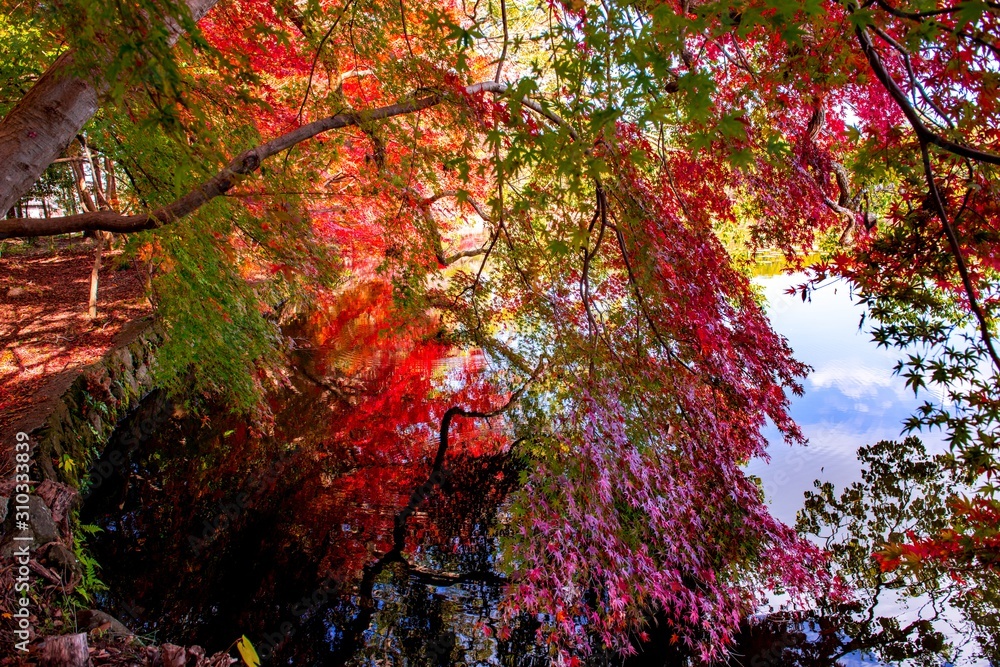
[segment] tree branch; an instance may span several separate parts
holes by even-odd
[[[424,218],[436,258],[440,265],[446,267],[463,258],[479,256],[487,253],[486,247],[457,252],[450,255],[445,254],[443,243],[439,228],[430,207],[435,202],[446,197],[457,196],[458,191],[448,190],[434,194],[430,197],[424,198],[412,187],[404,186],[404,190],[409,194],[419,210],[420,215]],[[488,220],[483,214],[481,206],[473,201],[469,202],[479,215]]]
[[[35,237],[90,230],[100,230],[123,233],[154,229],[189,215],[209,201],[227,192],[246,176],[256,171],[264,160],[301,142],[327,131],[416,112],[439,104],[442,99],[440,93],[372,110],[338,114],[309,123],[256,147],[243,152],[217,174],[174,202],[145,214],[126,216],[107,211],[92,212],[43,220],[26,218],[7,219],[0,223],[0,239],[15,237]]]
[[[934,177],[928,146],[933,144],[964,158],[1000,165],[1000,156],[956,144],[947,140],[928,129],[923,123],[915,109],[911,106],[907,97],[888,73],[865,30],[859,26],[855,31],[865,55],[877,76],[904,113],[914,130],[919,141],[925,176],[936,214],[941,223],[969,302],[969,306],[979,325],[981,337],[995,368],[1000,371],[1000,357],[994,346],[987,316],[979,303],[976,290],[966,264],[956,232],[948,216],[946,208]]]
[[[978,322],[981,336],[996,370],[1000,371],[1000,358],[994,346],[986,314],[979,303],[975,289],[961,250],[960,243],[955,230],[949,218],[941,195],[934,178],[927,142],[920,142],[921,152],[926,179],[936,213],[939,218],[952,253],[955,259],[958,271],[972,311]]]
[[[862,50],[877,77],[900,107],[921,142],[932,144],[961,157],[1000,166],[1000,155],[956,143],[932,131],[924,124],[915,108],[911,105],[907,96],[888,72],[864,28],[858,27],[855,31]]]
[[[301,142],[327,131],[352,126],[357,126],[434,107],[446,99],[442,93],[436,92],[425,96],[370,110],[344,112],[303,125],[266,143],[257,146],[241,153],[216,175],[172,203],[147,213],[127,216],[107,211],[100,211],[46,219],[14,218],[0,221],[0,240],[13,237],[29,238],[92,230],[125,233],[154,229],[176,221],[192,213],[211,200],[228,192],[241,180],[258,169],[263,161]],[[535,101],[524,98],[520,102],[564,129],[576,140],[577,134],[561,117],[547,110]],[[471,95],[487,92],[503,95],[509,90],[506,85],[491,81],[466,86],[464,94]]]
[[[966,32],[958,27],[951,27],[939,21],[932,20],[925,23],[940,30],[968,40],[985,48],[992,52],[994,56],[1000,56],[1000,48],[985,39],[980,31],[979,35]],[[931,17],[932,13],[913,13],[900,10],[894,7],[884,0],[874,0],[874,3],[892,16],[922,24]]]
[[[494,81],[500,82],[503,69],[508,52],[509,34],[505,0],[500,0],[501,16],[503,31],[503,45],[501,54],[497,65],[497,69]]]

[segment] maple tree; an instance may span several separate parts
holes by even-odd
[[[47,15],[30,3],[7,3],[14,32],[38,30],[53,53],[67,47],[0,122],[0,165],[20,171],[17,180],[0,174],[0,203],[13,204],[79,131],[121,172],[118,208],[42,218],[12,217],[0,221],[0,239],[95,231],[129,234],[135,253],[150,263],[158,312],[168,331],[159,372],[167,384],[220,391],[245,408],[255,403],[283,340],[273,323],[286,303],[315,305],[325,294],[384,279],[402,313],[438,312],[442,341],[479,348],[501,365],[507,390],[528,385],[508,413],[513,434],[532,466],[516,503],[524,533],[504,546],[514,583],[508,612],[544,614],[555,657],[570,662],[601,644],[629,651],[628,632],[640,630],[651,612],[664,612],[675,639],[707,660],[722,656],[736,625],[769,587],[822,595],[837,584],[824,574],[824,555],[771,516],[740,465],[767,452],[761,428],[771,420],[790,443],[802,440],[786,409],[805,371],[770,327],[755,294],[715,234],[719,225],[749,225],[755,239],[797,258],[821,241],[830,249],[812,284],[834,275],[850,281],[870,306],[880,343],[928,348],[899,367],[915,389],[936,382],[950,390],[955,408],[927,406],[910,426],[948,428],[959,467],[989,495],[1000,405],[996,384],[997,233],[996,31],[999,8],[994,2],[744,0],[612,3],[268,1],[176,2],[148,0],[128,8],[76,0]],[[66,112],[57,124],[43,116],[49,96]]]
[[[986,531],[995,535],[997,525],[985,499],[955,501],[953,493],[962,486],[946,454],[929,455],[920,439],[910,437],[898,442],[883,441],[860,449],[858,455],[863,465],[861,478],[838,493],[830,482],[816,482],[816,490],[809,493],[797,523],[800,530],[821,539],[833,557],[836,569],[857,592],[850,604],[822,603],[817,611],[820,620],[842,631],[828,633],[824,654],[833,659],[854,651],[873,651],[883,662],[910,664],[964,663],[961,659],[997,660],[997,586],[996,549]]]

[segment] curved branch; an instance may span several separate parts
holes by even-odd
[[[493,222],[492,218],[486,211],[484,206],[476,200],[466,195],[464,199],[485,222]],[[427,204],[431,204],[441,199],[448,197],[453,197],[458,198],[459,194],[459,190],[445,190],[434,194],[430,197],[422,201]]]
[[[576,131],[567,121],[557,114],[547,109],[537,102],[526,97],[522,97],[519,101],[522,105],[534,111],[562,129],[566,130],[570,137],[576,141],[579,137]],[[466,90],[468,94],[473,94],[479,92],[490,92],[502,95],[506,94],[509,90],[506,84],[493,81],[488,81],[469,86]]]
[[[444,266],[449,266],[460,259],[484,255],[486,252],[486,248],[479,248],[471,250],[463,251],[455,253],[446,256],[442,254],[438,254],[437,257],[438,261]]]
[[[445,99],[439,92],[427,96],[371,110],[341,113],[309,123],[240,154],[216,175],[172,203],[145,214],[126,216],[107,211],[101,211],[47,219],[16,218],[0,221],[0,239],[16,237],[36,237],[91,230],[100,230],[123,233],[154,229],[189,215],[209,201],[227,192],[246,176],[256,171],[266,159],[312,137],[330,130],[359,125],[415,112],[435,106]]]
[[[318,45],[311,64],[306,90],[299,108],[297,119],[301,122],[305,106],[308,100],[311,90],[317,64],[327,40],[331,37],[334,31],[347,11],[353,5],[353,0],[346,3],[329,28],[324,34]],[[338,78],[338,90],[343,84],[343,82],[349,73],[346,73]],[[370,73],[367,69],[362,71]]]
[[[501,79],[502,72],[508,52],[509,34],[505,0],[500,0],[501,15],[503,31],[503,43],[502,52],[498,61],[496,74],[494,80],[498,83]]]
[[[437,261],[444,267],[448,266],[461,259],[483,255],[487,253],[486,247],[457,252],[446,256],[443,242],[439,228],[430,207],[435,202],[445,197],[452,196],[457,196],[457,191],[449,190],[437,193],[424,199],[413,187],[404,186],[404,190],[411,196],[419,210],[420,215],[424,218]],[[488,220],[483,214],[481,207],[476,202],[470,202],[473,207],[484,219]]]
[[[438,486],[450,476],[443,466],[449,444],[449,432],[451,423],[456,416],[471,418],[491,418],[508,410],[542,371],[545,365],[543,360],[528,380],[510,396],[505,404],[489,412],[474,411],[455,406],[448,409],[442,417],[439,434],[439,445],[427,480],[412,490],[407,504],[395,515],[392,537],[392,548],[374,562],[364,567],[362,578],[358,588],[359,612],[354,619],[344,630],[345,640],[337,650],[331,664],[346,664],[348,657],[354,654],[361,641],[362,632],[368,628],[376,609],[374,594],[374,582],[379,575],[390,563],[403,561],[406,538],[406,527],[408,520]],[[512,444],[522,442],[521,437]]]
[[[895,49],[901,56],[911,84],[921,97],[946,124],[952,129],[954,129],[954,124],[944,111],[930,96],[923,85],[916,76],[913,68],[909,50],[904,46],[879,27],[873,25],[872,29],[880,38]],[[914,95],[914,105],[916,100]]]
[[[189,193],[169,204],[146,214],[126,216],[105,212],[89,213],[42,220],[34,219],[11,219],[0,222],[0,239],[18,236],[27,237],[46,236],[77,231],[100,230],[123,233],[154,229],[189,215],[209,201],[227,192],[246,176],[256,171],[264,160],[297,144],[326,131],[370,122],[419,111],[439,104],[442,100],[440,93],[372,110],[338,114],[307,124],[240,154],[215,176],[206,181]]]
[[[106,211],[101,211],[47,219],[15,218],[0,220],[0,240],[15,237],[29,238],[85,231],[107,231],[117,233],[127,233],[154,229],[176,221],[192,213],[211,200],[226,193],[245,177],[259,169],[263,161],[301,142],[328,131],[351,126],[358,126],[396,116],[410,114],[436,106],[446,99],[443,93],[435,92],[425,96],[370,110],[344,112],[303,125],[270,141],[243,152],[217,174],[174,202],[148,213],[128,216]],[[549,111],[533,100],[522,98],[520,102],[563,128],[576,140],[577,134],[561,117]],[[463,90],[467,96],[487,92],[503,95],[509,91],[506,85],[491,81],[469,85]]]
[[[1000,155],[960,144],[945,138],[929,129],[924,123],[916,110],[910,103],[908,98],[888,72],[864,28],[859,26],[855,31],[862,50],[877,77],[903,112],[921,142],[935,145],[956,155],[981,162],[1000,165]]]

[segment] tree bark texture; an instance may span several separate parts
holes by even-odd
[[[47,639],[39,655],[39,667],[91,667],[86,633],[50,637]]]
[[[0,211],[7,211],[26,193],[45,170],[69,144],[98,109],[100,96],[104,86],[97,76],[93,81],[75,76],[75,52],[71,50],[60,56],[0,123]],[[194,21],[200,20],[218,0],[185,0]],[[181,33],[180,26],[174,21],[168,21],[174,41]]]

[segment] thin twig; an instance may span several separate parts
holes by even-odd
[[[508,32],[507,15],[505,0],[500,0],[502,26],[504,35],[502,52],[498,64],[496,74],[494,80],[499,83],[501,79],[502,70],[506,59],[508,48],[509,36]]]

